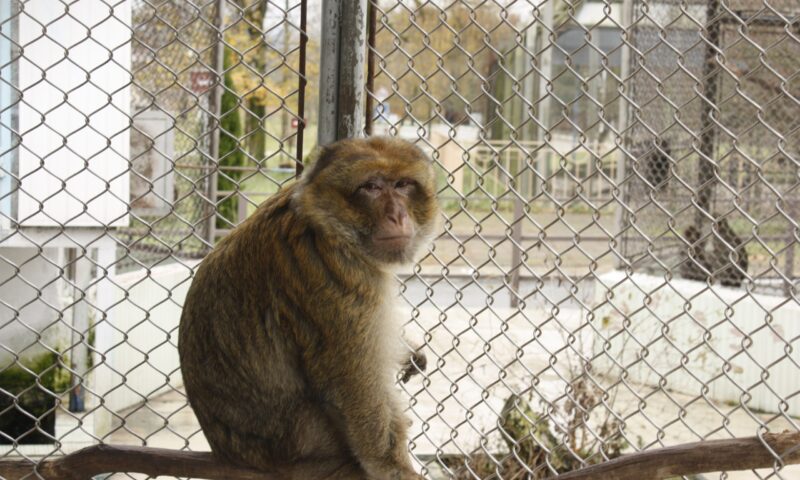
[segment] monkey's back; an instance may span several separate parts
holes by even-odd
[[[197,271],[186,298],[179,331],[179,352],[184,383],[190,402],[213,451],[228,460],[264,468],[313,454],[333,455],[337,452],[317,452],[313,450],[343,444],[328,415],[319,409],[320,402],[305,380],[308,369],[320,367],[308,364],[310,359],[323,358],[326,347],[325,333],[320,331],[318,323],[337,316],[337,306],[369,314],[377,300],[367,289],[359,289],[360,279],[349,277],[346,285],[335,271],[342,266],[332,265],[320,251],[319,239],[308,221],[291,207],[292,186],[265,203],[245,222],[229,234],[203,261]]]

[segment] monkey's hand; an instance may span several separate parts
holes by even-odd
[[[411,377],[422,372],[426,371],[427,363],[427,356],[417,348],[401,366],[401,380],[403,383],[407,383]]]

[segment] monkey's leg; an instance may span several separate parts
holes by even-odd
[[[335,418],[331,418],[323,409],[319,403],[305,401],[299,403],[296,408],[292,410],[290,416],[294,421],[294,427],[291,435],[293,445],[291,450],[301,459],[286,467],[287,474],[280,476],[292,480],[368,480],[367,474],[354,458],[347,447],[347,443]]]
[[[232,463],[247,465],[262,471],[275,473],[276,477],[282,480],[315,480],[319,479],[344,480],[367,480],[366,474],[354,459],[340,430],[317,402],[295,398],[288,409],[285,401],[280,407],[263,406],[256,411],[272,413],[260,417],[242,416],[241,412],[235,413],[230,409],[217,411],[218,417],[207,415],[208,409],[200,408],[195,411],[208,441],[216,455]]]
[[[354,461],[350,459],[323,459],[317,459],[304,461],[291,465],[282,466],[275,471],[276,475],[283,480],[367,480],[368,478],[363,469]]]
[[[351,373],[359,369],[352,366],[327,363],[331,370],[309,372],[326,393],[326,399],[329,404],[329,415],[335,420],[341,431],[352,454],[365,471],[369,480],[418,480],[422,478],[413,469],[407,449],[407,420],[399,407],[399,403],[394,397],[395,393],[390,384],[385,384],[385,375],[377,372],[364,372],[358,376]],[[335,383],[331,383],[331,379],[335,379]]]
[[[329,435],[324,432],[320,432],[320,438],[307,438],[308,442],[303,449],[313,450],[318,447],[312,455],[285,463],[286,459],[278,458],[276,454],[269,455],[265,454],[275,443],[253,435],[243,434],[233,431],[229,431],[226,441],[230,443],[226,447],[235,447],[235,457],[224,454],[230,452],[214,452],[234,463],[242,463],[262,471],[271,473],[282,480],[368,480],[366,472],[352,457],[346,450],[342,450],[340,444],[322,444],[336,435]],[[298,451],[296,447],[291,450]]]

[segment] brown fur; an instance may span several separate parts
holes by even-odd
[[[749,264],[748,255],[743,241],[734,231],[725,218],[718,220],[717,225],[718,236],[714,236],[712,241],[715,275],[719,280],[722,285],[732,287],[740,287],[745,279]],[[733,259],[732,252],[736,254],[734,263]]]
[[[419,149],[401,140],[375,139],[342,141],[323,149],[317,161],[299,181],[272,197],[209,254],[198,270],[188,294],[181,321],[179,343],[182,370],[187,395],[214,453],[230,461],[280,473],[283,478],[312,479],[321,478],[416,479],[407,450],[407,422],[394,387],[398,366],[399,325],[392,317],[392,266],[411,260],[415,251],[430,240],[437,213],[432,165]],[[416,236],[402,252],[382,252],[373,237],[384,219],[380,204],[363,201],[359,184],[375,176],[392,179],[409,178],[417,182],[405,201]]]
[[[712,234],[711,247],[712,245],[711,256],[705,249],[706,241],[695,227],[689,226],[684,232],[685,241],[689,244],[689,257],[681,264],[680,271],[683,278],[704,282],[708,280],[710,272],[722,286],[740,287],[745,279],[749,264],[748,255],[744,243],[730,226],[727,220],[723,218],[717,221],[717,234]],[[736,262],[732,261],[731,253],[736,253]]]
[[[693,226],[688,226],[684,231],[683,236],[688,244],[687,257],[680,267],[680,273],[682,277],[686,279],[705,282],[707,279],[710,266],[705,250],[705,240],[701,240],[701,233]]]

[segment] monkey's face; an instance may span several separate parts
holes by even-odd
[[[372,256],[388,263],[402,262],[411,260],[418,246],[416,240],[420,226],[414,211],[414,205],[420,201],[422,186],[419,181],[408,175],[397,175],[381,169],[376,169],[359,184],[352,196],[351,206],[360,213],[361,233],[361,241]]]
[[[430,161],[420,149],[404,141],[384,138],[371,138],[337,142],[325,148],[317,161],[301,182],[298,198],[304,211],[324,233],[350,245],[381,263],[392,264],[412,261],[416,252],[431,238],[438,212],[433,169]]]

